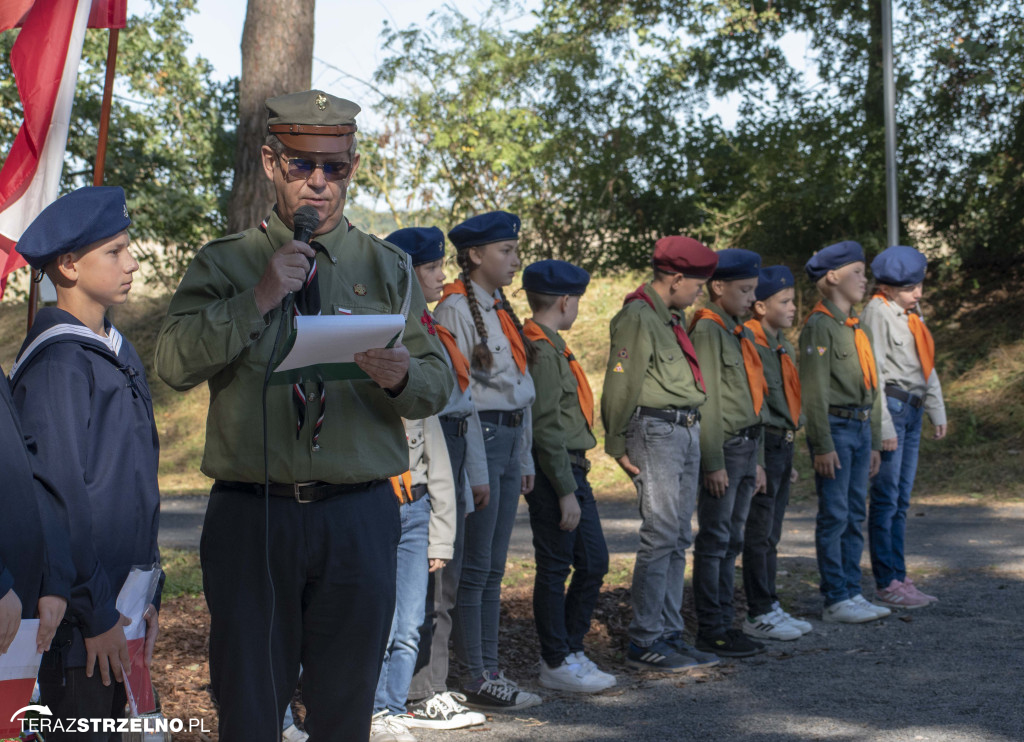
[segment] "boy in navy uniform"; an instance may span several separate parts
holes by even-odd
[[[533,451],[536,473],[534,489],[527,494],[537,567],[533,598],[534,616],[541,647],[540,685],[557,691],[596,692],[616,685],[615,677],[598,669],[585,655],[583,644],[608,566],[608,553],[587,471],[591,468],[585,452],[597,445],[592,430],[594,415],[593,394],[582,368],[558,332],[571,329],[590,278],[585,270],[561,260],[543,260],[526,267],[522,282],[533,316],[524,325],[524,334],[536,351],[530,368],[538,394],[533,405]],[[570,571],[573,577],[566,592]]]
[[[157,535],[159,512],[157,433],[143,365],[132,346],[105,317],[108,308],[125,302],[138,264],[129,250],[129,216],[121,187],[85,187],[64,196],[46,208],[24,233],[16,248],[33,268],[45,271],[57,288],[57,306],[40,310],[11,371],[12,395],[26,434],[36,439],[40,464],[66,502],[76,576],[65,620],[58,632],[55,646],[44,657],[39,676],[41,699],[58,718],[118,718],[123,716],[126,700],[122,669],[129,661],[123,627],[129,623],[115,608],[116,598],[132,566],[159,562]],[[146,612],[146,656],[149,661],[158,632],[158,596]],[[73,733],[67,737],[76,741],[118,739],[106,733]],[[47,740],[62,740],[66,734],[52,733]]]

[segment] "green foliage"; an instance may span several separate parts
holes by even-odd
[[[197,248],[211,236],[224,231],[225,207],[231,180],[237,100],[237,81],[221,83],[213,79],[211,65],[204,59],[189,60],[185,52],[191,40],[183,25],[187,15],[195,11],[196,0],[169,0],[151,6],[146,14],[129,17],[127,28],[120,32],[105,170],[104,184],[124,186],[133,223],[131,232],[138,255],[163,285],[173,288]],[[100,119],[109,33],[92,29],[86,32],[61,183],[62,193],[92,183]],[[11,145],[22,117],[9,60],[16,32],[0,34],[0,149],[6,151]]]

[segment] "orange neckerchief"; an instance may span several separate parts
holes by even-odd
[[[767,392],[767,383],[764,375],[762,362],[753,342],[743,335],[743,325],[737,325],[732,332],[739,339],[746,373],[753,403],[755,414],[759,415]],[[707,307],[697,310],[688,331],[692,333],[695,326],[700,320],[707,319],[714,321],[728,332],[725,323],[717,313]]]
[[[401,505],[407,502],[411,502],[412,492],[412,485],[411,472],[408,471],[400,475],[393,476],[389,478],[395,495]]]
[[[801,390],[798,371],[791,357],[781,342],[774,350],[780,359],[786,402],[794,425],[798,425],[801,408]],[[753,334],[757,344],[770,349],[766,334],[760,321],[752,319],[744,324]]]
[[[577,383],[577,393],[580,407],[589,427],[593,428],[594,416],[594,400],[593,393],[588,380],[580,364],[567,346],[563,352]],[[524,324],[524,335],[531,341],[545,340],[554,348],[554,344],[539,325],[530,318]]]
[[[461,390],[465,392],[469,384],[470,376],[470,366],[469,362],[459,349],[452,333],[446,328],[435,321],[433,325],[450,358],[456,376],[457,382]]]
[[[859,319],[855,317],[846,317],[844,325],[854,330],[855,345],[863,376],[865,388],[869,390],[876,389],[878,385],[877,370],[874,356],[871,345],[866,333],[859,326]],[[823,313],[835,320],[834,316],[821,300],[819,301],[812,311],[810,316],[816,313]]]
[[[522,337],[510,315],[502,306],[501,300],[494,298],[494,307],[502,327],[503,332],[509,341],[514,361],[521,373],[525,374],[527,369],[526,352]],[[453,282],[444,285],[441,299],[442,303],[450,294],[460,294],[468,297],[465,286],[460,278]]]
[[[925,381],[929,379],[934,368],[935,350],[933,336],[917,312],[907,311],[909,328],[914,338]],[[889,302],[886,296],[878,291],[874,296],[881,299],[888,306]]]

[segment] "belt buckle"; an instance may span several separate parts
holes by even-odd
[[[293,483],[293,492],[294,498],[298,504],[309,504],[315,501],[314,500],[306,499],[302,499],[302,487],[304,486],[298,483]]]
[[[523,420],[523,412],[518,410],[510,414],[510,427],[517,427],[522,424]]]
[[[688,411],[685,416],[684,421],[686,427],[692,427],[696,422],[696,413],[693,411]]]
[[[795,432],[792,430],[787,430],[786,432],[785,439],[787,443],[793,443],[795,439]]]
[[[459,420],[458,431],[458,436],[465,436],[468,431],[468,418],[463,418]]]

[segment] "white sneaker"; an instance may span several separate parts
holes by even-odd
[[[813,630],[813,626],[810,622],[796,618],[784,610],[779,602],[775,602],[772,607],[774,612],[788,623],[796,628],[803,634],[809,633]]]
[[[848,623],[853,624],[869,622],[880,617],[875,612],[867,610],[851,599],[846,599],[824,608],[822,620],[827,623]]]
[[[410,733],[408,728],[399,716],[393,715],[385,710],[373,716],[371,720],[370,742],[417,742],[416,737]]]
[[[578,662],[592,675],[597,676],[607,683],[607,688],[614,687],[617,683],[617,678],[613,675],[602,670],[591,660],[587,657],[583,651],[579,651],[569,655],[568,662]],[[544,664],[542,659],[541,665]]]
[[[409,704],[407,716],[403,716],[402,720],[406,727],[448,730],[460,729],[486,723],[486,716],[482,713],[471,710],[462,704],[466,699],[463,694],[447,692],[438,693],[424,700]]]
[[[877,618],[882,618],[891,615],[892,611],[888,607],[873,604],[865,599],[862,594],[858,594],[850,600],[866,610],[874,612]]]
[[[798,639],[802,636],[802,631],[786,621],[773,611],[755,617],[747,616],[742,623],[742,628],[745,635],[760,639],[766,639],[784,641],[790,641]]]
[[[306,742],[310,738],[308,734],[301,730],[293,723],[282,731],[282,742]]]
[[[586,693],[597,692],[611,687],[606,679],[593,672],[590,666],[577,662],[571,661],[568,656],[558,668],[550,668],[545,661],[541,660],[539,684],[548,689]]]

